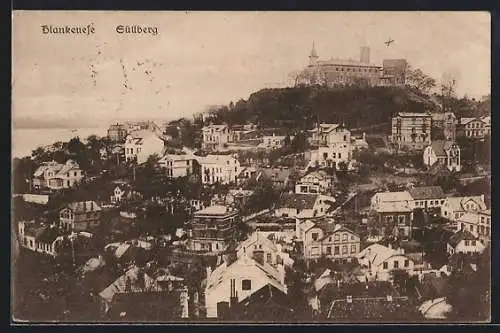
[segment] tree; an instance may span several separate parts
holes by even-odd
[[[304,152],[307,148],[307,137],[305,133],[301,131],[296,134],[293,139],[291,143],[292,148],[295,153],[300,152]]]
[[[436,80],[431,77],[427,75],[420,69],[413,69],[408,64],[406,72],[406,78],[407,84],[411,87],[416,89],[424,94],[428,94],[432,89],[436,87]]]

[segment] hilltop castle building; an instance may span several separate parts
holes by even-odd
[[[406,59],[395,59],[383,60],[383,66],[370,63],[370,48],[366,46],[360,47],[360,57],[359,61],[351,59],[344,59],[332,58],[329,60],[320,60],[314,44],[313,44],[309,58],[309,62],[308,66],[297,74],[294,79],[294,85],[325,85],[330,87],[341,86],[397,86],[405,84],[405,75],[407,64]]]

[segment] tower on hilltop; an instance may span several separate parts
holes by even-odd
[[[309,57],[310,61],[309,64],[312,65],[316,65],[319,57],[318,56],[317,51],[316,53],[315,45],[314,41],[313,41],[311,53]]]

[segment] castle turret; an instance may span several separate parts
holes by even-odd
[[[313,42],[311,53],[309,57],[310,61],[310,65],[316,65],[317,63],[318,58],[319,58],[316,51],[314,41]]]

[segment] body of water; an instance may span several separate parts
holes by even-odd
[[[19,157],[30,156],[32,151],[41,146],[45,146],[50,145],[58,141],[66,142],[73,138],[78,136],[82,141],[91,135],[103,136],[107,135],[107,128],[83,128],[71,130],[71,129],[44,128],[38,129],[18,129],[14,128],[12,132],[12,158]]]

